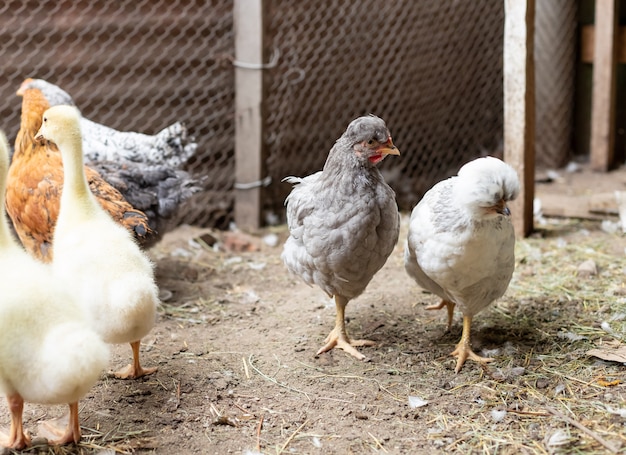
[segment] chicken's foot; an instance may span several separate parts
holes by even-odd
[[[424,308],[427,310],[441,310],[444,306],[447,308],[448,320],[447,331],[450,331],[453,319],[454,310],[455,306],[455,303],[444,299],[442,299],[440,303],[435,305],[430,305]]]
[[[470,336],[472,317],[470,316],[463,316],[463,330],[461,339],[457,345],[455,350],[450,355],[457,357],[457,361],[455,369],[455,373],[458,373],[461,369],[463,365],[468,358],[480,363],[486,363],[495,360],[492,358],[481,357],[474,353],[472,349],[471,350]]]
[[[319,349],[316,355],[319,355],[336,347],[341,349],[360,360],[366,359],[366,356],[360,353],[355,347],[366,346],[373,346],[377,344],[373,341],[361,339],[357,340],[350,340],[347,334],[345,326],[345,308],[348,302],[347,299],[341,296],[335,296],[336,312],[336,320],[334,328],[327,337],[325,341],[325,345]]]

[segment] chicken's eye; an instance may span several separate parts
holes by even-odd
[[[372,139],[371,138],[368,142],[368,145],[373,145],[375,141]]]

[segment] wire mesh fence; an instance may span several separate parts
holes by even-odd
[[[375,0],[348,2],[339,0],[318,2],[314,9],[309,3],[275,0],[270,11],[268,31],[270,48],[282,51],[279,65],[271,71],[267,102],[269,142],[268,171],[276,183],[285,175],[303,175],[322,168],[328,150],[354,117],[372,112],[384,118],[402,155],[398,158],[388,159],[381,166],[386,179],[396,192],[399,206],[408,211],[436,181],[455,173],[461,163],[482,154],[500,153],[502,134],[502,49],[504,14],[503,2],[481,1],[462,1],[390,2]],[[271,213],[280,212],[280,204],[289,188],[286,184],[274,183],[270,188],[267,210]]]
[[[573,0],[539,0],[537,4],[535,27],[535,62],[537,87],[536,98],[536,135],[538,139],[536,143],[536,154],[541,165],[555,168],[563,166],[573,154],[575,81],[577,14],[577,2]]]
[[[501,155],[503,119],[502,68],[504,1],[432,0],[418,2],[377,0],[320,0],[313,2],[266,0],[265,44],[270,54],[278,55],[276,66],[266,70],[265,137],[268,153],[266,169],[272,180],[264,195],[264,213],[268,222],[281,222],[284,216],[283,201],[291,187],[279,181],[287,175],[306,175],[321,169],[329,149],[353,118],[370,112],[385,118],[402,156],[386,159],[381,168],[388,182],[396,191],[400,208],[408,211],[435,182],[456,172],[461,164],[483,154]],[[207,226],[226,227],[233,218],[235,114],[233,0],[125,0],[117,2],[70,1],[42,2],[9,0],[0,5],[2,72],[0,76],[0,125],[13,140],[19,127],[20,99],[14,94],[25,77],[38,77],[55,83],[71,94],[84,116],[117,129],[153,133],[176,121],[183,121],[198,143],[198,151],[185,167],[194,175],[205,177],[203,190],[184,209],[180,221]]]
[[[198,150],[187,164],[187,170],[197,176],[207,176],[203,189],[180,214],[182,221],[198,224],[225,227],[232,218],[233,149],[234,137],[233,32],[232,0],[201,1],[185,0],[152,1],[144,0],[105,2],[63,0],[58,2],[6,1],[0,6],[2,71],[0,78],[0,125],[13,140],[19,128],[21,99],[14,94],[26,77],[40,78],[56,84],[69,93],[85,117],[116,129],[153,134],[176,121],[183,121],[198,143]]]

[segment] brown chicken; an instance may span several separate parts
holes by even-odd
[[[353,120],[331,150],[322,171],[304,178],[287,177],[286,181],[297,184],[287,198],[287,219],[290,235],[284,246],[282,258],[287,268],[309,284],[318,286],[330,296],[335,298],[336,312],[336,323],[317,355],[337,347],[361,360],[366,358],[355,347],[375,344],[368,340],[351,340],[346,333],[344,316],[347,303],[362,293],[374,275],[385,263],[397,242],[399,234],[399,216],[394,192],[385,182],[376,165],[388,155],[399,155],[384,121],[376,116],[365,116]]]
[[[7,179],[6,208],[16,231],[24,247],[36,257],[48,263],[53,259],[51,246],[53,231],[58,215],[60,197],[63,185],[63,169],[61,156],[55,145],[45,141],[36,141],[35,136],[42,123],[42,114],[50,107],[49,103],[39,90],[22,88],[16,93],[22,97],[21,125],[16,139],[14,152]],[[127,202],[120,192],[103,180],[98,172],[85,165],[85,174],[91,190],[102,207],[111,215],[113,219],[131,231],[139,244],[148,243],[156,234],[149,226],[147,216]]]
[[[193,178],[184,168],[198,149],[198,145],[181,122],[174,123],[153,135],[130,131],[119,131],[81,116],[80,121],[83,140],[84,164],[97,171],[104,180],[118,190],[134,208],[145,213],[148,218],[149,226],[158,233],[148,242],[142,242],[141,246],[145,249],[156,243],[168,232],[179,224],[186,205],[191,203],[192,196],[202,190],[204,178]],[[77,106],[71,96],[61,88],[45,80],[28,78],[21,85],[21,92],[28,89],[39,90],[51,106],[62,105]]]

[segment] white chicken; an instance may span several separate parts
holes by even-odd
[[[405,250],[405,268],[408,274],[423,288],[441,297],[442,303],[426,309],[440,309],[445,306],[448,311],[448,329],[451,324],[454,307],[458,307],[463,315],[463,328],[461,340],[451,354],[457,357],[455,370],[458,374],[467,358],[483,363],[494,359],[477,356],[471,349],[470,336],[472,317],[504,294],[512,277],[515,263],[514,254],[515,235],[506,203],[516,198],[519,192],[519,179],[513,168],[495,157],[482,157],[467,163],[459,170],[458,175],[440,182],[427,192],[412,212]]]
[[[336,312],[335,328],[331,331],[318,355],[337,347],[361,360],[366,358],[354,347],[375,344],[368,340],[351,340],[346,333],[344,316],[347,303],[362,293],[376,272],[382,268],[397,242],[399,234],[399,216],[394,192],[385,182],[376,165],[388,155],[399,155],[384,121],[372,115],[354,119],[330,151],[323,170],[304,178],[289,177],[284,180],[295,185],[285,202],[290,235],[284,246],[282,258],[288,270],[299,276],[309,285],[317,285],[330,296],[335,298]]]
[[[22,417],[24,402],[47,404],[68,404],[70,411],[69,423],[65,431],[53,431],[60,436],[53,444],[78,443],[81,437],[78,410],[78,400],[83,397],[96,382],[107,365],[109,356],[108,347],[93,330],[85,326],[83,314],[74,296],[63,282],[54,277],[50,267],[32,258],[17,242],[12,236],[4,211],[6,180],[8,165],[8,147],[4,133],[0,133],[0,392],[5,393],[11,415],[10,434],[0,444],[13,449],[22,449],[30,445],[30,439],[24,431]]]
[[[120,378],[135,378],[154,372],[157,368],[143,368],[139,360],[140,340],[154,327],[158,302],[158,291],[154,278],[153,265],[135,242],[128,231],[115,222],[101,207],[89,189],[84,172],[79,110],[71,106],[54,106],[44,113],[41,128],[37,135],[38,140],[46,139],[55,143],[63,156],[64,182],[59,211],[53,239],[53,269],[58,276],[68,282],[73,282],[89,319],[97,333],[108,343],[130,343],[133,351],[133,364],[114,374]]]

